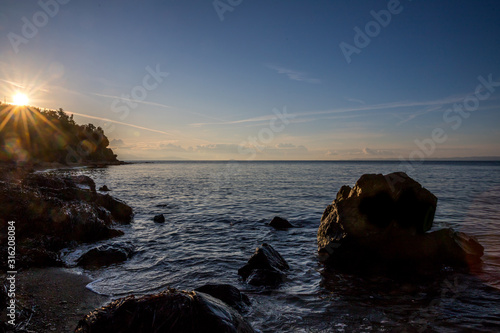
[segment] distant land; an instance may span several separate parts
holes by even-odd
[[[0,162],[21,165],[36,165],[56,163],[62,165],[88,165],[117,164],[121,163],[109,147],[109,141],[101,127],[96,127],[92,124],[78,125],[73,119],[73,115],[69,116],[62,109],[56,110],[46,110],[31,106],[23,106],[1,103],[0,108]]]

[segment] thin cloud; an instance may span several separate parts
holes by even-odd
[[[150,105],[157,106],[165,108],[171,108],[171,106],[159,103],[146,101],[142,101],[133,99],[129,99],[118,96],[108,95],[96,93],[89,93],[96,96],[102,97],[127,101],[134,103],[137,103]]]
[[[347,101],[352,102],[358,103],[363,105],[367,104],[362,100],[354,98],[347,98]]]
[[[102,97],[127,101],[134,103],[139,103],[149,105],[157,106],[165,108],[172,108],[172,106],[167,105],[159,103],[146,101],[141,101],[132,99],[122,98],[124,97],[110,95],[95,93],[88,93],[97,96]],[[183,113],[184,112],[210,119],[221,121],[219,118],[215,118],[201,113],[187,110],[183,110]]]
[[[0,81],[2,81],[14,86],[22,89],[25,89],[25,86],[22,85],[15,82],[3,79],[0,79]]]
[[[321,83],[321,80],[314,78],[309,77],[306,73],[295,70],[269,64],[268,63],[267,67],[271,69],[276,71],[279,74],[283,74],[285,75],[291,80],[318,84],[316,83]]]
[[[354,107],[337,108],[328,110],[312,111],[290,114],[292,116],[296,118],[300,118],[321,116],[342,114],[354,112],[368,112],[372,111],[394,109],[421,106],[425,106],[429,107],[434,106],[442,106],[463,100],[463,97],[452,97],[439,100],[416,102],[400,101],[391,103],[387,103],[372,105],[365,105]],[[264,121],[268,121],[276,117],[273,113],[268,115],[250,118],[223,122],[200,123],[190,124],[198,127],[208,125],[230,125],[246,123],[251,123]]]
[[[131,127],[158,133],[165,134],[170,136],[174,136],[176,135],[170,133],[158,130],[145,127],[122,122],[106,118],[98,117],[74,112],[65,110],[65,112],[71,114],[92,119],[95,119],[104,121],[118,124]]]

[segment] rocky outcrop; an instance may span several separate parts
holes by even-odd
[[[376,174],[363,175],[352,188],[344,186],[340,189],[334,202],[325,209],[317,235],[319,258],[324,261],[357,269],[375,265],[379,267],[383,266],[396,269],[403,268],[437,267],[444,264],[457,265],[464,265],[470,262],[479,260],[483,253],[483,248],[476,240],[464,234],[447,229],[426,233],[432,226],[437,200],[433,194],[404,173],[400,172],[386,175]]]
[[[153,217],[153,221],[157,223],[163,223],[165,222],[165,218],[163,214],[158,214]]]
[[[289,266],[283,257],[270,245],[264,243],[259,247],[257,248],[255,252],[245,265],[238,270],[238,274],[251,285],[260,286],[276,286],[283,281],[283,277],[285,276],[285,271],[289,269]]]
[[[105,192],[112,191],[105,185],[102,186],[97,190]]]
[[[77,265],[86,268],[96,268],[113,264],[125,261],[130,258],[133,252],[131,247],[111,245],[103,245],[91,249],[81,256],[77,261]]]
[[[58,251],[65,247],[84,242],[92,242],[122,235],[122,231],[113,229],[114,224],[130,223],[133,215],[132,209],[124,203],[107,195],[96,194],[95,185],[92,179],[86,176],[63,177],[41,173],[25,175],[22,179],[12,179],[8,181],[0,181],[0,244],[0,248],[6,246],[6,230],[8,221],[15,221],[18,259],[17,267],[36,266],[47,266],[60,265]],[[5,265],[4,258],[0,258],[0,264]]]
[[[195,289],[195,291],[204,292],[202,293],[208,294],[222,301],[240,312],[244,310],[247,306],[251,305],[249,298],[244,294],[240,292],[240,290],[233,286],[226,284],[208,284]]]
[[[272,227],[276,229],[284,229],[293,228],[294,226],[288,221],[278,216],[276,216],[271,220],[272,221],[268,224]]]
[[[132,208],[122,201],[118,199],[114,198],[108,194],[104,195],[100,194],[97,194],[96,203],[101,206],[108,210],[116,221],[122,224],[127,224],[131,222],[134,215]]]
[[[193,291],[179,291],[172,288],[158,294],[140,297],[130,296],[116,300],[111,303],[88,314],[78,324],[75,333],[100,333],[117,332],[128,333],[167,332],[192,333],[205,332],[236,332],[241,333],[254,332],[251,326],[245,321],[241,315],[223,302],[207,294]]]

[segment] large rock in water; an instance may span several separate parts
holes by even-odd
[[[207,294],[191,291],[181,291],[173,289],[168,290],[155,295],[150,295],[139,297],[130,296],[116,300],[111,303],[88,314],[78,324],[75,333],[105,333],[114,332],[129,333],[170,332],[174,333],[223,332],[245,333],[254,331],[239,313],[223,302]]]
[[[276,216],[271,220],[272,221],[268,224],[272,227],[276,229],[281,230],[295,227],[289,222],[289,221],[278,216]]]
[[[475,239],[449,229],[426,233],[432,226],[437,200],[433,194],[403,172],[385,175],[377,174],[365,174],[357,182],[354,187],[344,186],[340,189],[334,202],[325,209],[317,235],[318,249],[321,260],[353,268],[360,269],[369,266],[384,264],[391,268],[439,266],[443,264],[460,265],[479,260],[483,253],[483,248]]]
[[[109,265],[116,263],[122,262],[128,259],[132,255],[133,251],[131,247],[111,245],[102,245],[91,249],[81,256],[77,261],[77,265],[82,267],[89,268],[96,268]]]
[[[285,271],[290,268],[284,258],[271,246],[265,243],[264,243],[259,247],[257,248],[255,252],[245,265],[238,270],[238,274],[251,285],[260,286],[277,286],[283,279],[285,275]]]
[[[244,310],[247,306],[251,305],[249,298],[244,294],[240,292],[240,290],[233,286],[226,284],[208,284],[197,288],[194,290],[208,294],[222,301],[240,312]]]

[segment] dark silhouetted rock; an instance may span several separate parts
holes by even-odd
[[[348,186],[344,186],[340,189],[334,202],[325,209],[317,235],[318,249],[321,260],[351,267],[360,268],[364,266],[382,265],[393,268],[404,267],[438,266],[442,264],[450,264],[465,263],[469,260],[479,260],[483,250],[477,241],[461,233],[456,233],[451,230],[443,230],[426,233],[432,226],[437,200],[434,195],[404,173],[400,172],[386,175],[376,174],[363,175],[352,189]]]
[[[93,242],[122,235],[124,233],[111,227],[118,222],[128,224],[133,214],[131,208],[124,203],[111,197],[95,193],[95,185],[92,179],[86,176],[63,177],[44,173],[34,173],[25,175],[5,181],[0,180],[0,245],[0,250],[6,246],[5,238],[7,234],[7,221],[16,221],[16,249],[20,255],[15,265],[22,267],[60,266],[58,251],[63,248],[84,242]],[[5,258],[0,257],[0,266],[5,267]]]
[[[70,179],[76,184],[83,186],[84,189],[88,189],[87,188],[92,192],[96,192],[96,186],[94,181],[90,177],[83,175],[80,175],[76,176],[71,176]]]
[[[112,197],[108,194],[104,195],[100,194],[97,194],[97,198],[96,202],[101,206],[107,209],[111,214],[115,220],[122,224],[127,224],[131,222],[134,215],[132,208],[130,207],[122,201],[118,199]]]
[[[239,311],[243,311],[245,307],[251,305],[249,298],[244,294],[240,292],[237,288],[227,284],[208,284],[201,287],[195,289],[195,291],[204,292],[202,293],[208,294],[220,300]]]
[[[294,226],[285,219],[284,219],[280,217],[276,216],[271,220],[272,221],[268,224],[272,227],[276,229],[284,229],[293,228]]]
[[[165,218],[163,214],[158,214],[160,215],[155,215],[153,219],[154,222],[161,223],[165,222]]]
[[[97,190],[105,192],[110,191],[112,191],[105,185],[102,186]]]
[[[288,270],[289,266],[283,257],[271,246],[265,243],[259,246],[246,265],[237,270],[239,275],[250,284],[258,286],[264,285],[269,286],[275,286],[281,282],[285,274],[284,271]]]
[[[243,319],[239,313],[220,300],[201,292],[189,291],[179,291],[172,288],[158,294],[139,297],[130,296],[116,300],[111,303],[88,314],[78,324],[75,333],[106,333],[110,332],[133,333],[166,332],[176,333],[223,332],[245,333],[254,331],[250,325]]]
[[[96,268],[113,264],[125,261],[130,257],[133,251],[130,247],[119,247],[115,245],[105,245],[96,247],[88,251],[80,257],[77,261],[77,265],[87,268]]]

